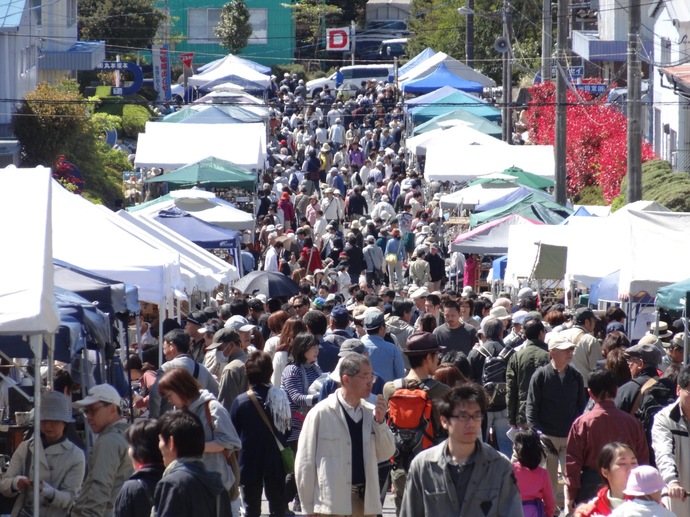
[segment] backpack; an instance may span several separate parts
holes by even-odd
[[[396,379],[394,383],[395,391],[388,400],[388,411],[387,422],[395,438],[396,450],[395,456],[397,465],[407,471],[413,457],[419,452],[434,445],[434,433],[431,416],[432,410],[432,402],[428,392],[429,388],[429,379],[418,388],[404,387],[404,379]]]
[[[290,189],[294,192],[297,192],[299,188],[299,180],[296,173],[293,172],[291,176],[289,181],[289,185]]]
[[[640,398],[639,407],[635,414],[642,424],[649,445],[650,459],[649,465],[655,466],[653,449],[652,448],[651,433],[655,415],[663,408],[676,401],[675,387],[673,383],[667,379],[658,379],[642,392]]]
[[[504,408],[506,405],[506,395],[507,391],[506,376],[507,364],[510,357],[514,352],[513,348],[507,345],[496,355],[491,354],[488,349],[481,344],[478,349],[478,352],[485,357],[481,381],[487,395],[489,404],[489,408],[499,407]]]

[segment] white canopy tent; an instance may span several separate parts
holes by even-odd
[[[270,78],[269,76],[259,72],[242,62],[233,55],[228,55],[217,64],[201,73],[195,74],[188,79],[188,86],[209,88],[217,84],[230,81],[235,83],[239,83],[243,80],[267,89],[270,84]]]
[[[439,128],[408,139],[406,145],[408,150],[418,155],[424,155],[428,154],[430,149],[438,147],[439,148],[470,145],[503,146],[507,146],[508,144],[494,137],[477,130],[467,125],[458,125],[445,129]]]
[[[152,122],[146,122],[145,133],[139,133],[135,163],[135,167],[160,167],[166,170],[173,170],[210,156],[229,161],[249,170],[262,170],[265,164],[266,134],[265,124],[261,123],[231,124],[194,124],[192,131],[187,124],[175,124]]]
[[[47,335],[49,358],[54,341],[52,336],[59,326],[60,317],[54,294],[52,239],[52,190],[54,186],[50,169],[39,167],[35,169],[19,169],[12,166],[0,170],[0,217],[5,222],[0,229],[0,235],[10,250],[0,256],[0,335],[28,335],[31,348],[38,365],[42,362],[43,335]],[[40,455],[34,454],[33,459],[33,487],[32,494],[34,515],[38,515],[40,504]],[[41,382],[34,382],[34,407],[41,407]],[[40,411],[34,411],[34,429],[40,429]]]
[[[453,209],[472,208],[477,205],[490,202],[517,191],[521,186],[515,183],[508,181],[501,181],[497,182],[488,182],[470,186],[447,195],[441,196],[440,203],[441,208],[446,209]]]
[[[568,245],[572,240],[570,225],[513,225],[509,227],[508,250],[508,257],[504,281],[507,286],[518,288],[526,281],[533,278],[534,269],[541,263],[549,263],[555,260],[562,262],[557,269],[565,270],[566,264],[560,250],[567,249]],[[581,247],[592,250],[587,242],[579,242]],[[542,279],[559,280],[564,277],[553,278],[549,276]]]
[[[423,61],[402,76],[397,79],[401,83],[415,79],[424,77],[432,73],[443,62],[450,72],[464,79],[480,83],[484,88],[491,88],[496,86],[495,81],[443,52],[439,52],[431,57]]]
[[[237,209],[230,203],[216,196],[209,192],[192,188],[174,191],[159,202],[150,204],[142,208],[131,209],[128,211],[138,215],[156,215],[160,211],[175,207],[189,213],[206,222],[236,231],[253,230],[255,225],[255,220],[253,214]]]
[[[553,146],[505,145],[498,148],[481,145],[445,145],[445,146],[428,146],[424,173],[427,180],[448,181],[467,181],[485,174],[501,172],[510,167],[518,167],[526,171],[548,178],[554,179],[555,161]]]

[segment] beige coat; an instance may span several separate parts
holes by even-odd
[[[295,468],[295,477],[303,511],[307,514],[324,514],[351,515],[351,468],[349,460],[352,456],[349,432],[343,411],[335,393],[316,405],[307,415],[299,439]],[[373,418],[374,406],[362,399],[363,413],[363,437],[366,485],[364,505],[364,515],[375,515],[383,513],[379,494],[378,463],[387,460],[395,454],[395,446],[393,434],[385,423],[377,424]]]
[[[45,449],[39,446],[40,477],[41,481],[48,484],[55,489],[55,498],[49,503],[43,499],[40,511],[41,517],[63,517],[68,515],[73,502],[81,488],[85,470],[85,459],[82,450],[68,440],[64,440]],[[6,496],[11,497],[17,494],[12,487],[13,480],[18,476],[25,476],[33,480],[34,442],[33,439],[21,443],[13,455],[8,469],[0,481],[0,493]],[[28,489],[20,493],[12,511],[12,516],[16,516],[24,504],[25,497],[33,498],[33,492]],[[25,472],[27,454],[31,449],[31,465],[28,472]]]

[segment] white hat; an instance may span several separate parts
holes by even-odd
[[[238,331],[244,332],[248,332],[252,331],[255,327],[255,325],[250,324],[247,319],[238,315],[233,316],[225,323],[224,328],[232,328]]]
[[[414,299],[422,297],[428,297],[430,293],[426,287],[421,287],[417,289],[410,295],[410,298]]]
[[[490,312],[490,317],[497,319],[501,321],[507,320],[511,319],[511,316],[503,306],[499,306],[491,309]]]
[[[522,310],[517,310],[513,315],[513,322],[519,324],[523,324],[528,315],[528,311]]]
[[[109,404],[115,404],[119,405],[121,401],[121,397],[115,388],[108,384],[98,384],[89,389],[88,396],[81,400],[73,403],[72,406],[77,408],[91,405],[97,402],[103,402]]]
[[[267,303],[267,298],[265,294],[259,294],[254,297],[259,300],[263,303]]]

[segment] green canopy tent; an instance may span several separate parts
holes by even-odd
[[[519,184],[536,190],[541,189],[554,188],[554,181],[550,179],[525,171],[517,167],[510,167],[499,173],[513,178],[508,181]],[[488,175],[485,177],[480,177],[469,184],[470,186],[493,181],[497,181],[496,176],[492,175]]]
[[[509,204],[490,210],[475,214],[471,214],[470,219],[470,226],[473,228],[483,223],[509,215],[514,214],[543,222],[546,224],[557,224],[567,217],[572,214],[572,210],[552,201],[546,199],[537,193],[531,193],[523,198]]]
[[[166,182],[178,186],[192,186],[199,185],[203,187],[228,187],[243,188],[252,192],[256,191],[258,180],[256,174],[249,171],[231,162],[213,157],[208,157],[197,162],[184,166],[169,173],[145,180],[147,183],[160,182]]]
[[[412,134],[414,136],[425,133],[432,130],[450,125],[455,121],[468,124],[472,128],[497,138],[501,140],[502,134],[502,128],[497,124],[463,109],[457,109],[448,113],[437,116],[426,122],[418,125],[414,127]]]
[[[680,310],[685,309],[686,297],[687,294],[690,290],[690,278],[676,283],[662,287],[657,290],[656,302],[656,306],[671,310]]]

